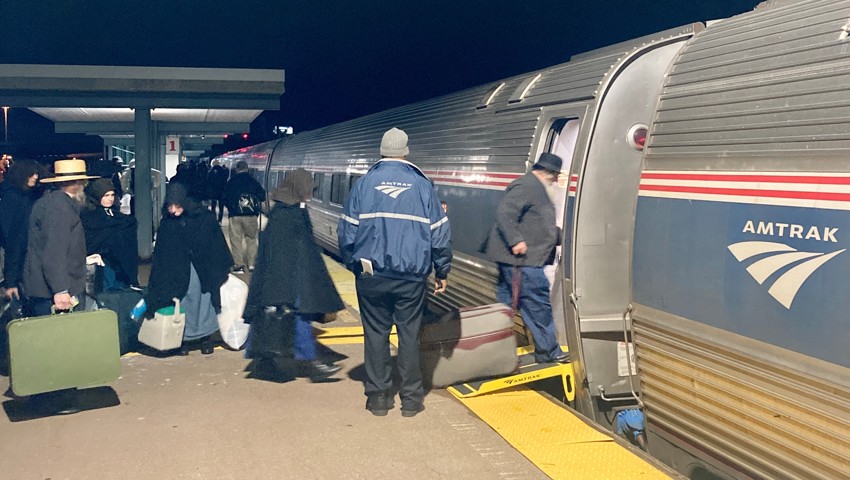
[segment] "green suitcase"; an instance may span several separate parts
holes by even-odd
[[[121,371],[118,325],[116,313],[106,309],[14,320],[7,325],[11,388],[16,395],[25,396],[72,388],[82,388],[108,384],[119,378]]]

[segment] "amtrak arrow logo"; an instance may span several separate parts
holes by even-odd
[[[412,187],[401,187],[389,185],[383,185],[375,187],[375,189],[390,196],[391,198],[395,199],[402,193],[410,189]]]
[[[754,262],[745,269],[761,286],[773,273],[795,262],[800,262],[775,280],[767,292],[786,308],[790,308],[798,291],[806,280],[819,268],[827,262],[847,250],[843,249],[828,254],[815,252],[801,252],[787,245],[781,243],[757,241],[748,241],[729,245],[728,249],[740,263],[754,256],[770,253],[772,254]]]

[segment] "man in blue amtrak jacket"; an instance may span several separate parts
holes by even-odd
[[[344,207],[338,230],[340,252],[345,265],[357,275],[356,286],[365,337],[366,407],[375,415],[384,417],[394,405],[390,392],[392,377],[389,338],[391,328],[395,323],[399,342],[397,364],[402,381],[399,393],[404,417],[413,417],[424,409],[424,390],[420,368],[418,338],[423,314],[428,275],[435,270],[435,294],[445,292],[452,259],[450,226],[431,181],[413,164],[405,159],[409,152],[407,134],[395,127],[384,133],[381,144],[381,159],[355,185]]]

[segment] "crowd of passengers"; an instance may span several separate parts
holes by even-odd
[[[191,342],[200,343],[201,354],[211,354],[221,306],[220,289],[230,274],[252,271],[244,315],[245,322],[252,324],[245,355],[253,357],[257,374],[278,374],[295,360],[296,373],[321,382],[339,371],[341,366],[319,359],[312,323],[345,308],[313,238],[311,222],[305,206],[313,192],[312,174],[300,169],[289,171],[280,185],[271,192],[266,228],[260,230],[260,218],[267,194],[244,162],[238,162],[231,171],[220,165],[181,163],[167,186],[142,310],[135,313],[149,317],[178,298],[187,313],[180,354],[187,354]],[[343,264],[355,274],[358,301],[364,330],[367,410],[380,417],[394,407],[389,336],[395,326],[399,340],[397,364],[402,415],[410,417],[424,410],[424,386],[419,364],[418,336],[422,321],[429,276],[434,273],[433,294],[445,292],[452,259],[451,232],[445,203],[440,201],[433,183],[408,159],[408,134],[394,127],[384,134],[380,147],[381,159],[353,186],[338,223],[339,247]],[[135,172],[116,159],[88,167],[83,160],[56,160],[51,174],[36,162],[24,160],[13,163],[0,186],[0,232],[5,255],[3,266],[5,297],[12,303],[20,301],[23,316],[36,316],[72,309],[96,292],[139,290],[135,217],[121,210],[121,198],[133,192]],[[542,267],[551,259],[557,236],[552,203],[547,193],[562,166],[559,157],[544,153],[530,172],[510,185],[499,208],[486,253],[500,266],[499,300],[510,303],[510,285],[522,285],[513,300],[534,333],[538,361],[560,361]],[[228,212],[230,246],[220,225],[225,207]],[[512,276],[522,274],[522,282],[512,282]]]

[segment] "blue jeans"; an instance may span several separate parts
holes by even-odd
[[[317,347],[312,325],[312,321],[315,320],[318,314],[310,313],[299,313],[295,315],[294,357],[297,360],[311,361],[317,359]]]
[[[527,266],[518,268],[522,271],[519,289],[518,309],[526,326],[532,334],[535,348],[535,358],[538,363],[554,361],[561,353],[556,334],[550,300],[550,289],[548,280],[545,275],[543,267],[534,267]],[[499,263],[499,281],[497,287],[497,301],[511,306],[513,301],[512,291],[514,266],[505,264]]]

